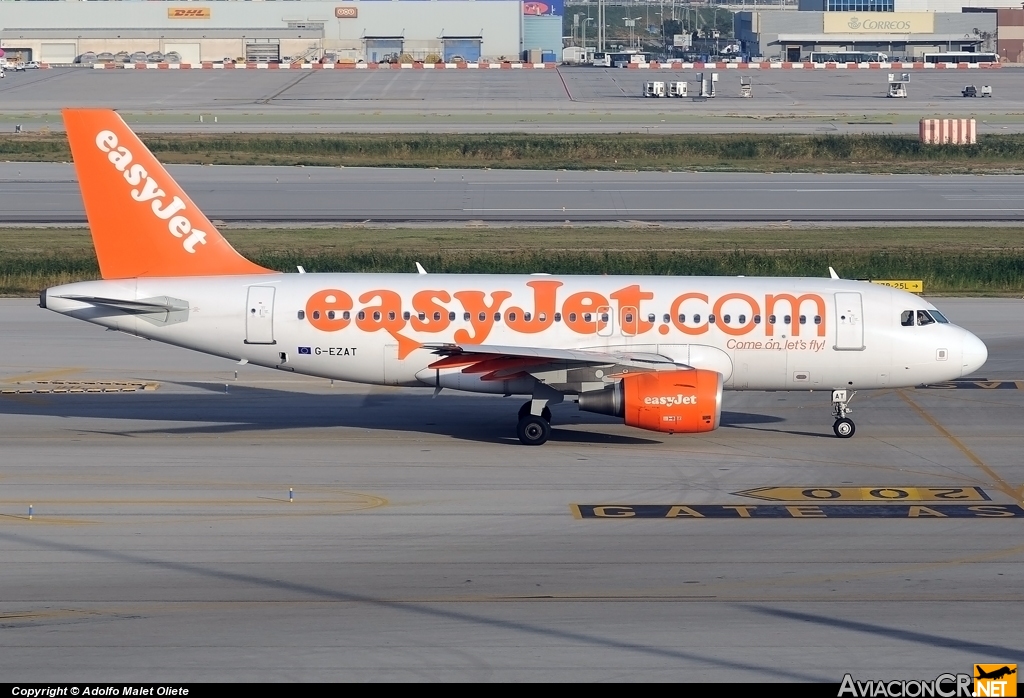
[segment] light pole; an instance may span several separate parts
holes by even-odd
[[[586,31],[587,23],[593,21],[593,18],[588,17],[584,18],[581,24],[582,28],[582,38],[581,42],[584,53],[584,61],[586,58],[587,53],[586,38]]]
[[[604,0],[598,0],[598,45],[597,47],[599,52],[605,52],[605,25]]]
[[[638,18],[628,18],[624,19],[625,26],[629,28],[629,45],[631,49],[634,48],[634,30],[636,22],[644,18],[636,17]]]

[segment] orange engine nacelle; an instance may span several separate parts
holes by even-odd
[[[622,417],[627,425],[655,431],[671,433],[694,433],[715,430],[720,424],[722,400],[723,378],[719,372],[697,369],[641,373],[627,376],[620,381],[602,390],[586,392],[579,395],[579,406],[581,410]]]

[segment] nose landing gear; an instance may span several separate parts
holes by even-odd
[[[855,425],[853,421],[847,418],[841,418],[834,421],[833,430],[837,437],[842,438],[849,438],[853,436],[855,432]]]
[[[855,433],[856,428],[854,422],[845,415],[851,412],[848,405],[857,391],[848,394],[847,390],[832,390],[832,411],[833,415],[836,419],[833,426],[834,433],[839,438],[851,438]]]

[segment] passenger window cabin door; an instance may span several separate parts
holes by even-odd
[[[835,350],[844,351],[860,351],[865,349],[862,301],[862,294],[854,292],[836,292],[835,298],[836,313],[835,317],[836,335]]]
[[[273,329],[273,312],[275,288],[271,286],[251,286],[248,290],[246,313],[246,344],[276,344]]]
[[[638,311],[636,307],[627,306],[620,309],[620,329],[621,335],[625,337],[635,337],[638,332]]]
[[[602,306],[597,308],[595,319],[596,323],[597,335],[604,337],[609,337],[613,335],[615,321],[613,308],[607,306]]]

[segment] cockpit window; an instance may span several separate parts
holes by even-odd
[[[901,325],[907,327],[914,325],[914,311],[910,310],[906,310],[901,313]]]
[[[923,326],[927,325],[934,324],[935,321],[927,311],[923,310],[917,310],[917,322],[918,326]]]
[[[935,319],[938,322],[942,324],[949,324],[948,319],[937,310],[931,310],[930,313]]]

